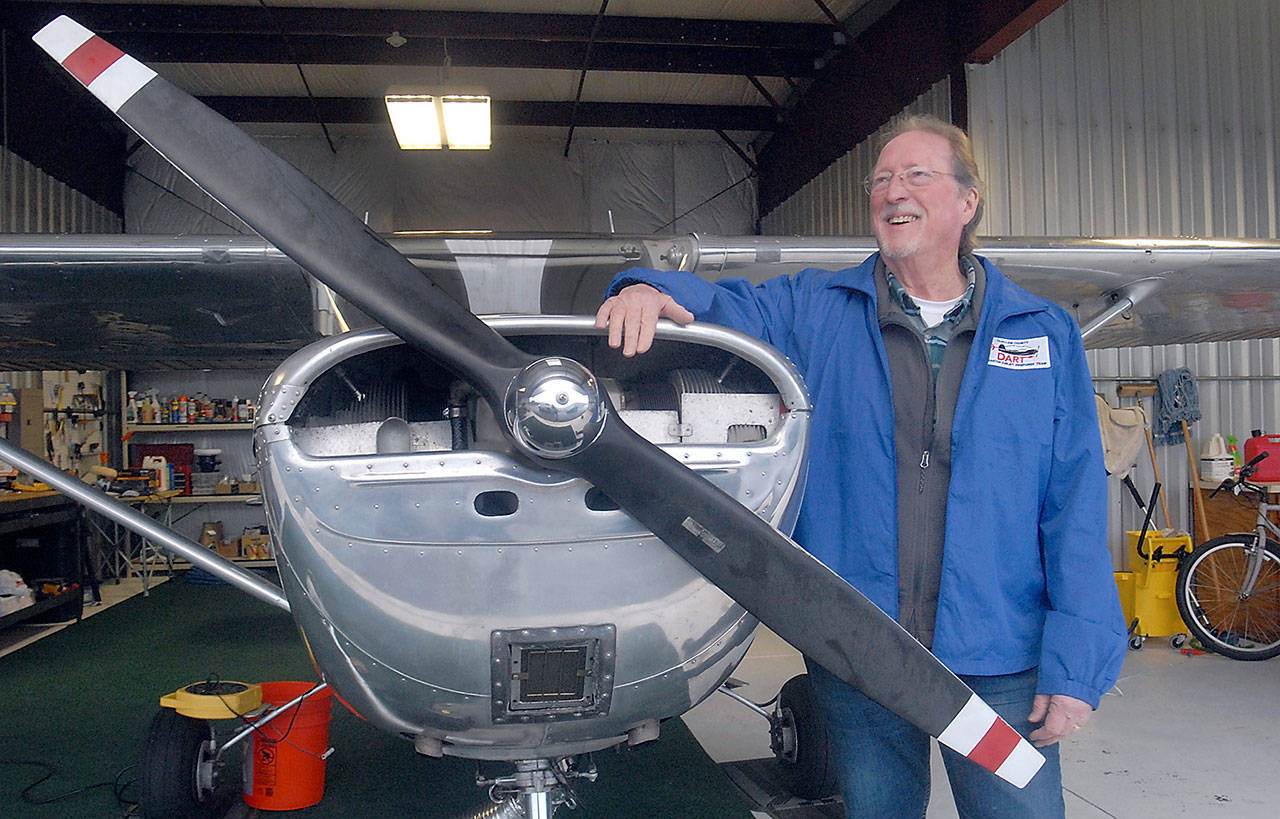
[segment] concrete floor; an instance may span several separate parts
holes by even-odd
[[[1140,651],[1129,651],[1118,684],[1104,699],[1088,725],[1061,750],[1067,819],[1098,819],[1102,817],[1275,817],[1280,806],[1280,658],[1261,662],[1239,662],[1211,654],[1188,656],[1170,647],[1168,641],[1152,637]],[[716,694],[685,715],[685,721],[715,761],[724,762],[770,756],[766,721],[723,694]],[[749,684],[737,692],[760,704],[774,697],[783,682],[804,669],[798,653],[764,628],[733,676]],[[935,746],[933,790],[927,819],[958,817]]]
[[[1262,662],[1237,662],[1212,654],[1187,656],[1171,648],[1166,640],[1152,638],[1141,651],[1128,651],[1120,682],[1105,698],[1089,724],[1062,749],[1067,819],[1097,819],[1104,817],[1228,817],[1243,819],[1274,817],[1280,804],[1280,658]],[[712,759],[721,763],[770,757],[767,722],[745,706],[718,692],[683,717]],[[760,704],[772,699],[787,679],[804,670],[798,653],[772,633],[762,628],[733,677],[748,684],[737,692]],[[950,819],[958,816],[935,749],[935,778],[928,819]],[[0,632],[1,657],[65,626],[20,626]],[[86,617],[141,591],[140,580],[102,584],[103,604],[85,607]]]

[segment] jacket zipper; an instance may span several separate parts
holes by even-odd
[[[920,470],[918,484],[918,494],[923,495],[925,491],[925,478],[930,460],[930,453],[937,422],[937,398],[936,394],[937,382],[937,375],[933,369],[927,341],[921,336],[920,341],[926,370],[929,374],[929,390],[924,421],[925,425],[922,438],[923,444],[922,453],[919,465]]]

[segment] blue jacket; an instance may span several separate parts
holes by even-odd
[[[955,674],[998,675],[1039,667],[1039,693],[1069,695],[1095,705],[1117,679],[1126,647],[1125,628],[1106,540],[1106,483],[1094,397],[1078,326],[1064,310],[1012,283],[984,258],[986,291],[955,411],[942,573],[932,650]],[[610,286],[610,294],[633,282],[646,282],[667,293],[701,320],[726,325],[767,341],[787,355],[803,373],[813,402],[809,476],[794,538],[893,617],[898,613],[895,443],[890,374],[877,316],[874,254],[860,266],[835,272],[810,269],[752,286],[746,279],[726,279],[714,284],[683,272],[634,269],[620,274]]]

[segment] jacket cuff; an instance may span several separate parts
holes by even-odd
[[[606,290],[606,298],[616,295],[621,289],[632,284],[647,284],[672,297],[676,302],[696,315],[704,314],[710,307],[716,287],[690,272],[651,269],[647,268],[631,268],[616,275]]]
[[[1119,675],[1127,644],[1124,634],[1102,624],[1051,610],[1046,615],[1037,688],[1037,694],[1064,694],[1085,701],[1096,709],[1102,696],[1113,686]]]

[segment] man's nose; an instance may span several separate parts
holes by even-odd
[[[892,200],[904,199],[908,188],[901,174],[893,174],[888,181],[885,194],[887,199]]]

